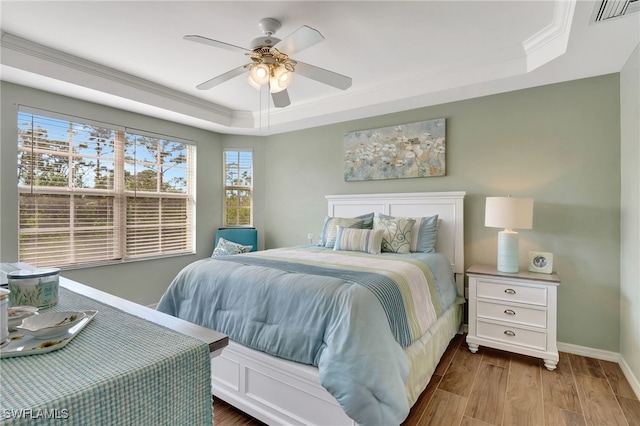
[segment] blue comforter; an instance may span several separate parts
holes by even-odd
[[[403,348],[421,335],[456,298],[456,291],[450,266],[446,258],[440,254],[384,255],[332,251],[320,248],[295,248],[274,250],[201,260],[189,265],[179,273],[161,299],[158,310],[224,333],[240,344],[280,357],[318,367],[321,384],[334,396],[348,415],[361,425],[391,425],[400,423],[408,416],[409,408],[405,388],[409,367]],[[389,280],[398,285],[396,290],[389,288]],[[406,341],[407,326],[412,337]],[[373,284],[361,281],[373,278]]]

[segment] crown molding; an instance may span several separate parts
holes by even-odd
[[[575,10],[577,0],[556,0],[554,4],[554,15],[551,23],[522,43],[527,59],[527,71],[530,72],[558,57],[565,53],[567,49],[570,33],[571,26]]]
[[[2,31],[0,42],[2,53],[0,58],[2,65],[78,85],[90,89],[102,91],[136,102],[144,102],[152,106],[206,120],[225,127],[253,128],[254,124],[253,113],[246,111],[236,111],[134,76],[39,44]]]

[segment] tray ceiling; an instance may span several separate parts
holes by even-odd
[[[361,2],[295,1],[275,2],[163,1],[117,2],[95,1],[2,1],[0,5],[2,34],[1,79],[13,82],[223,133],[238,134],[270,134],[421,107],[446,102],[619,71],[640,39],[640,13],[590,25],[595,1],[459,1]],[[242,75],[204,92],[194,86],[249,61],[243,54],[183,40],[185,34],[195,34],[248,48],[252,39],[262,35],[257,22],[264,17],[274,17],[283,23],[276,36],[282,39],[304,24],[319,30],[327,40],[294,55],[294,59],[353,77],[353,87],[343,91],[297,75],[288,90],[292,105],[275,109],[266,93],[255,90]]]

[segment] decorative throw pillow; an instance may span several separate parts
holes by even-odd
[[[374,254],[380,254],[381,250],[383,231],[379,230],[348,228],[342,226],[338,226],[334,250],[355,251],[364,252]]]
[[[414,252],[431,253],[435,252],[436,237],[439,223],[438,215],[426,217],[414,217],[415,223],[412,230],[412,238],[410,251]],[[397,219],[400,217],[395,217],[379,214],[379,217],[386,219]]]
[[[223,238],[219,238],[218,243],[216,247],[213,252],[212,257],[216,257],[237,254],[250,252],[254,246],[250,245],[246,246],[227,240]]]
[[[329,217],[328,215],[325,220],[318,244],[319,246],[323,246],[329,248],[333,248],[337,232],[337,227],[338,225],[346,227],[362,229],[364,224],[363,219],[351,218]]]
[[[382,252],[406,253],[410,253],[412,234],[412,229],[416,221],[414,219],[408,218],[387,219],[379,217],[375,217],[373,230],[383,230],[382,248]]]

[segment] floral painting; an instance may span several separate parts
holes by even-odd
[[[445,129],[445,118],[437,119],[382,128],[347,133],[344,138],[344,173],[345,181],[356,181],[441,176],[445,176],[445,158],[446,152]]]

